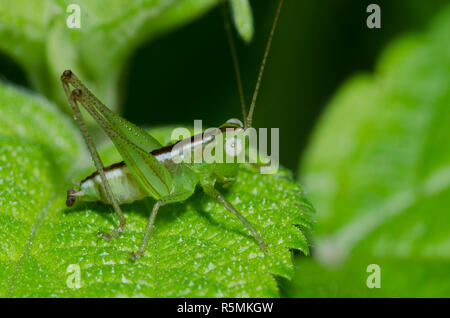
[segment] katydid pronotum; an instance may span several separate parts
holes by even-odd
[[[232,179],[239,168],[238,164],[221,163],[175,163],[172,157],[172,149],[177,143],[164,147],[144,130],[115,114],[88,90],[72,71],[66,69],[61,76],[62,84],[93,161],[97,171],[79,182],[77,189],[69,188],[66,203],[69,208],[77,201],[97,201],[112,205],[120,224],[110,233],[98,232],[103,239],[110,240],[125,231],[126,221],[119,204],[128,203],[150,196],[156,200],[151,213],[142,242],[138,251],[130,254],[131,259],[135,260],[143,255],[147,247],[157,213],[160,207],[170,203],[181,202],[193,195],[198,184],[205,192],[218,201],[244,224],[263,251],[267,252],[267,246],[258,231],[250,224],[248,220],[235,209],[215,187],[215,183]],[[251,126],[256,101],[262,77],[283,1],[279,1],[258,76],[249,111],[247,112],[241,84],[237,58],[229,23],[227,18],[225,24],[236,73],[241,103],[244,124],[236,120],[230,120],[220,127],[220,132],[230,129],[237,131],[245,131]],[[124,161],[104,167],[83,119],[79,104],[83,106],[113,142]],[[196,138],[179,141],[191,148],[208,144],[214,139],[205,137],[202,133],[199,144]]]

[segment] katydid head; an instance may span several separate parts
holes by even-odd
[[[242,121],[236,118],[232,118],[228,120],[224,123],[224,124],[220,126],[220,128],[222,131],[226,131],[227,130],[232,131],[236,133],[243,132],[245,132],[246,129],[244,123],[243,125]]]
[[[244,128],[242,121],[236,118],[232,118],[228,120],[227,120],[225,124],[221,126],[223,126],[234,127],[238,129],[239,128]]]
[[[220,130],[223,134],[224,142],[224,152],[231,156],[235,157],[239,155],[242,149],[242,138],[244,135],[246,129],[243,123],[239,119],[234,118],[227,120],[227,122],[220,126]]]

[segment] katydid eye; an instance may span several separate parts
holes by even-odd
[[[227,138],[225,144],[225,150],[227,154],[231,156],[235,156],[239,155],[242,150],[242,146],[241,141],[239,138],[234,137],[232,138]]]

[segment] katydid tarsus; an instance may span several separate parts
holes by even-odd
[[[259,233],[242,214],[235,209],[215,187],[215,183],[232,179],[239,167],[239,163],[175,163],[172,157],[172,149],[177,143],[165,147],[144,130],[115,114],[88,90],[72,71],[66,69],[61,76],[62,84],[93,161],[98,170],[78,183],[77,189],[71,188],[67,191],[66,205],[70,207],[77,201],[96,201],[112,205],[120,224],[110,233],[98,232],[103,239],[110,240],[125,231],[126,221],[119,204],[134,202],[149,196],[156,200],[149,219],[142,242],[138,251],[129,255],[134,260],[138,259],[146,250],[159,208],[166,204],[184,201],[193,195],[198,185],[209,195],[218,201],[244,224],[263,251],[267,252],[267,246]],[[227,121],[220,129],[221,134],[227,129],[238,131],[244,131],[251,127],[256,100],[275,29],[277,24],[283,0],[279,0],[277,9],[262,61],[249,111],[247,112],[241,84],[235,49],[229,23],[226,18],[225,26],[236,70],[244,124],[234,120]],[[84,121],[79,105],[83,106],[110,138],[124,160],[108,167],[104,167]],[[210,143],[212,139],[200,135],[200,143],[194,143],[195,138],[180,141],[192,148]]]

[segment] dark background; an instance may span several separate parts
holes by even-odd
[[[270,55],[257,104],[254,121],[256,127],[280,127],[280,162],[295,171],[301,154],[306,145],[313,127],[332,94],[347,77],[357,72],[372,72],[377,58],[384,47],[397,35],[422,30],[446,1],[403,0],[369,1],[350,0],[344,1],[326,0],[314,1],[286,0],[282,12]],[[192,23],[141,47],[129,62],[129,67],[123,78],[123,113],[126,118],[140,125],[192,124],[194,119],[202,119],[207,128],[218,126],[230,118],[242,118],[232,62],[221,15],[217,8]],[[274,0],[252,0],[255,26],[255,36],[251,44],[247,45],[240,40],[236,42],[241,68],[242,77],[248,105],[250,100],[277,4]],[[8,80],[24,86],[28,86],[24,72],[8,57],[0,54],[0,74]],[[367,15],[366,8],[369,3],[377,3],[381,8],[381,29],[367,29],[366,24]]]

